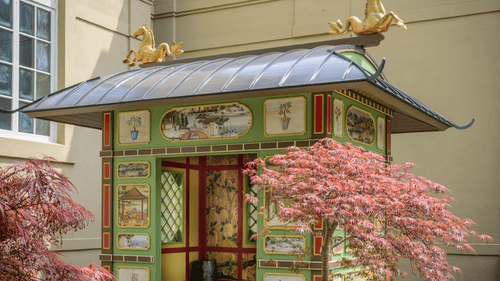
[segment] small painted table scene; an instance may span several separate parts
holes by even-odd
[[[233,54],[184,62],[181,57],[173,61],[144,64],[141,68],[96,78],[59,91],[34,102],[23,110],[28,116],[102,130],[102,152],[102,244],[101,263],[116,274],[119,281],[190,280],[204,268],[207,280],[282,281],[321,281],[321,238],[310,234],[296,234],[294,225],[278,220],[279,206],[266,200],[266,194],[260,194],[243,172],[246,163],[258,158],[266,161],[273,155],[285,153],[285,149],[291,146],[306,148],[327,137],[342,143],[348,142],[384,156],[387,162],[391,162],[391,134],[442,131],[452,127],[461,128],[408,94],[388,82],[381,68],[364,48],[377,46],[384,37],[377,34],[256,51],[252,53]],[[342,269],[337,260],[350,255],[345,243],[341,243],[331,251],[329,273],[333,281],[364,280],[362,270]],[[257,204],[245,203],[244,194],[256,195],[263,199]],[[299,272],[288,270],[300,257],[303,267]],[[334,232],[334,242],[342,241],[344,234],[341,228]],[[253,241],[250,237],[268,228],[268,233]],[[265,205],[268,209],[260,216],[260,207]],[[266,164],[269,169],[282,168]],[[321,232],[320,223],[313,228]],[[206,266],[192,266],[199,263]]]

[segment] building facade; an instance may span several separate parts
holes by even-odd
[[[494,109],[500,98],[494,82],[500,76],[498,51],[499,43],[500,3],[486,0],[463,2],[451,1],[425,2],[387,0],[383,3],[388,11],[394,11],[407,25],[408,31],[392,26],[381,45],[368,49],[377,62],[386,56],[387,62],[384,72],[392,83],[457,123],[465,124],[475,117],[476,123],[464,132],[453,129],[442,132],[393,135],[392,155],[395,163],[414,162],[420,167],[415,172],[442,184],[452,190],[451,195],[458,201],[453,204],[453,213],[462,218],[470,218],[477,223],[475,231],[492,236],[496,241],[486,245],[471,241],[478,254],[449,251],[449,261],[462,269],[463,275],[457,275],[458,280],[499,280],[500,232],[500,179],[497,175],[500,146],[496,140],[499,134],[493,125],[500,121],[500,113]],[[331,39],[328,22],[339,19],[343,22],[350,16],[364,17],[365,1],[273,0],[251,1],[222,0],[216,1],[131,0],[127,1],[19,1],[27,5],[12,4],[11,26],[8,22],[9,14],[1,14],[1,38],[12,38],[12,52],[4,51],[5,44],[1,44],[0,66],[13,74],[2,77],[1,108],[13,108],[47,93],[46,80],[49,75],[49,93],[93,77],[116,73],[128,69],[121,61],[131,47],[137,48],[140,42],[131,36],[141,24],[148,23],[155,32],[156,42],[183,41],[184,59],[327,40]],[[1,119],[2,124],[12,124],[1,129],[0,162],[4,165],[34,156],[50,155],[61,161],[63,171],[80,190],[78,200],[96,215],[96,222],[85,230],[65,237],[63,248],[71,260],[85,264],[98,261],[100,250],[80,251],[101,248],[100,217],[102,205],[94,198],[101,190],[99,158],[101,131],[59,124],[26,123],[22,116],[11,120]],[[36,59],[23,61],[22,53],[48,49],[51,55],[44,63]],[[33,33],[20,22],[21,14],[29,10],[32,5]],[[50,12],[50,36],[36,33],[47,24],[37,20]],[[26,77],[33,79],[32,89],[20,84]],[[21,49],[21,42],[32,42],[32,50]],[[45,67],[50,60],[50,71]]]
[[[19,1],[8,0],[0,2],[0,108],[8,110],[15,109],[41,97],[84,80],[125,70],[128,66],[121,63],[129,48],[138,48],[139,40],[133,38],[131,29],[142,24],[151,22],[152,1],[97,1],[51,0]],[[53,249],[63,253],[69,261],[79,265],[87,265],[93,262],[97,263],[101,245],[101,205],[100,196],[101,184],[100,180],[101,170],[95,163],[99,160],[100,143],[95,141],[101,138],[101,131],[71,125],[32,119],[21,113],[10,115],[0,114],[0,165],[5,166],[34,157],[52,156],[60,162],[62,171],[76,187],[79,193],[73,196],[76,202],[83,205],[95,215],[95,221],[83,230],[65,235],[63,239],[62,247]]]

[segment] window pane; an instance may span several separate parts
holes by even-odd
[[[24,66],[33,68],[34,45],[34,40],[28,37],[20,35],[20,44],[19,48],[20,54],[19,60],[20,64]]]
[[[8,65],[2,64],[0,64],[0,95],[11,96],[12,96],[12,67]]]
[[[38,99],[47,95],[50,93],[50,76],[45,74],[37,73],[36,76],[36,99]]]
[[[12,48],[13,50],[12,43],[12,32],[2,29],[0,29],[0,60],[6,61],[8,62],[12,62]],[[0,0],[1,3],[4,0]]]
[[[34,84],[34,76],[32,71],[25,70],[20,68],[19,73],[19,98],[29,100],[33,100],[34,94],[33,96]]]
[[[33,133],[33,119],[29,117],[25,113],[19,112],[19,130],[20,132],[29,133]],[[21,107],[27,105],[28,103],[19,102],[19,106]]]
[[[45,120],[38,119],[34,119],[36,120],[36,134],[40,135],[49,136],[50,136],[50,122]]]
[[[12,0],[0,0],[0,25],[10,28],[12,28]]]
[[[9,130],[11,130],[11,115],[9,114],[1,114],[0,112],[0,129]],[[6,110],[11,110],[11,101],[10,99],[0,98],[0,108]]]
[[[37,54],[36,59],[37,65],[37,69],[40,70],[47,72],[50,72],[50,45],[46,43],[39,41],[37,41]]]
[[[34,35],[34,7],[30,5],[23,3],[21,3],[20,8],[20,22],[19,20],[20,26],[20,31],[31,35]]]
[[[51,28],[50,12],[41,9],[37,9],[37,36],[43,39],[50,41],[50,26]]]

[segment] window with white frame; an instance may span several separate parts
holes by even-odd
[[[56,0],[23,1],[19,0],[0,0],[0,109],[11,110],[19,108],[47,95],[55,89],[56,45]],[[0,136],[11,136],[30,140],[55,141],[55,124],[44,120],[30,118],[24,113],[19,112],[12,114],[0,114]]]

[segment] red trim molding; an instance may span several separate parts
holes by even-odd
[[[110,249],[111,245],[110,240],[110,233],[106,232],[104,232],[103,235],[103,249]]]
[[[113,131],[113,112],[107,112],[103,113],[103,138],[102,142],[103,150],[112,150],[113,148],[112,141],[113,135],[112,137]]]
[[[323,127],[324,129],[324,94],[315,94],[314,97],[314,134],[323,134],[324,132]]]
[[[313,254],[316,255],[321,255],[322,239],[322,237],[320,237],[314,236],[314,241],[313,239],[314,246],[313,250],[314,250]]]
[[[331,94],[327,94],[327,133],[331,138],[332,130],[332,117],[333,119],[332,112],[332,96]]]
[[[110,172],[110,168],[111,164],[108,162],[103,164],[103,179],[110,179],[111,174]]]
[[[110,202],[110,198],[111,188],[109,184],[104,184],[103,187],[103,227],[107,228],[111,227],[110,218],[111,213]]]

